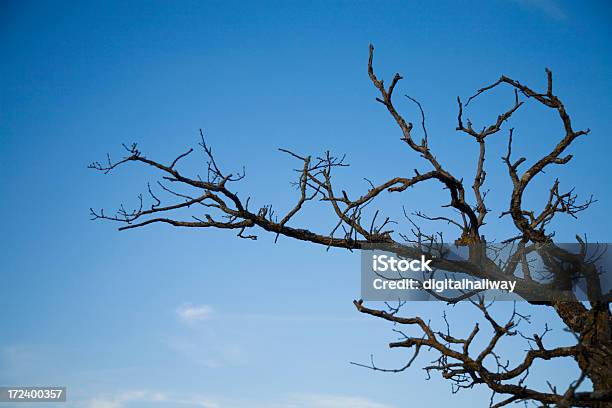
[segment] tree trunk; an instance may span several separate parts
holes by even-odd
[[[582,303],[574,302],[560,302],[554,305],[559,315],[571,331],[576,334],[583,349],[582,353],[576,357],[577,363],[588,379],[592,382],[594,394],[608,393],[612,391],[612,361],[611,316],[608,304],[604,302],[593,302],[590,310],[586,309]],[[611,407],[612,405],[606,402],[592,405],[599,408]]]

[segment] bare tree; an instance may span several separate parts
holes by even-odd
[[[193,152],[191,148],[167,164],[148,158],[135,145],[125,146],[128,154],[119,161],[94,162],[89,167],[106,173],[131,162],[151,167],[162,175],[155,190],[148,185],[151,204],[146,206],[141,194],[139,209],[127,210],[122,206],[114,215],[91,209],[92,218],[122,222],[121,231],[164,222],[177,227],[234,229],[240,238],[256,240],[256,229],[328,247],[362,249],[372,245],[385,245],[399,252],[423,251],[424,243],[430,245],[442,243],[442,234],[425,232],[409,218],[410,236],[390,228],[398,223],[376,212],[371,216],[365,216],[364,208],[385,193],[399,193],[427,181],[438,182],[448,193],[448,202],[441,206],[453,209],[455,216],[429,216],[418,211],[412,215],[423,220],[444,222],[459,229],[455,245],[471,245],[468,262],[452,263],[440,257],[433,261],[440,266],[477,276],[512,276],[517,269],[523,270],[516,291],[531,304],[552,308],[576,340],[572,346],[546,347],[543,337],[549,330],[547,326],[540,334],[526,335],[517,327],[529,317],[514,310],[508,320],[500,322],[489,313],[489,306],[482,297],[443,299],[450,303],[468,299],[480,311],[491,335],[482,349],[475,351],[476,338],[484,334],[477,322],[466,338],[452,336],[448,322],[444,330],[436,330],[422,317],[403,317],[399,312],[404,303],[384,309],[368,308],[361,299],[353,303],[359,312],[389,321],[396,325],[414,327],[421,333],[414,337],[403,333],[400,341],[390,343],[391,348],[414,348],[414,357],[400,369],[384,369],[372,364],[364,365],[374,370],[398,372],[408,368],[423,348],[433,350],[439,357],[424,369],[429,373],[437,371],[453,385],[453,391],[483,385],[492,391],[490,406],[499,407],[515,402],[529,401],[541,406],[609,406],[612,402],[612,359],[610,295],[603,294],[596,270],[584,251],[578,254],[569,253],[554,245],[548,226],[557,215],[566,214],[575,217],[594,202],[592,197],[580,203],[573,190],[562,191],[558,179],[552,184],[540,209],[526,208],[523,199],[524,193],[534,178],[548,168],[569,163],[573,156],[565,152],[576,139],[588,134],[590,130],[575,130],[563,103],[554,93],[552,72],[546,69],[547,85],[542,93],[506,76],[479,90],[464,103],[458,98],[457,130],[476,142],[479,149],[469,193],[462,177],[455,176],[438,160],[430,148],[423,110],[419,102],[408,96],[421,110],[422,137],[418,141],[413,134],[413,124],[405,120],[395,107],[393,97],[401,76],[396,73],[388,86],[376,74],[373,67],[374,47],[369,48],[368,75],[378,94],[376,100],[382,104],[400,129],[405,145],[420,156],[428,169],[421,171],[415,169],[413,175],[396,177],[379,184],[369,183],[367,190],[360,194],[350,194],[334,185],[332,176],[338,168],[346,166],[344,158],[327,153],[321,157],[303,156],[285,149],[280,149],[300,162],[296,186],[299,192],[297,200],[289,212],[278,214],[269,206],[249,209],[250,199],[243,200],[231,186],[244,178],[244,173],[230,174],[221,170],[202,134],[201,147],[208,158],[207,177],[189,177],[177,169],[179,162]],[[512,185],[508,208],[499,217],[510,216],[517,233],[500,242],[514,245],[519,249],[503,264],[491,258],[485,251],[474,249],[485,242],[481,230],[490,211],[485,202],[487,140],[501,131],[504,124],[527,100],[534,101],[556,114],[563,125],[563,134],[549,152],[526,168],[526,157],[512,158],[513,129],[508,129],[508,146],[502,161]],[[543,284],[531,278],[525,253],[539,251],[546,265],[572,273],[557,275],[557,279],[570,279],[578,273],[588,281],[589,301],[581,302],[572,294],[543,301],[534,299],[533,294],[542,290]],[[565,390],[551,384],[545,391],[528,386],[529,369],[538,360],[573,359],[579,368],[580,375]],[[473,99],[503,86],[513,89],[514,96],[511,106],[488,125],[476,130],[471,121],[464,119],[463,110]],[[293,218],[313,199],[328,204],[337,220],[331,232],[317,232],[308,227],[294,226]],[[500,339],[518,335],[531,346],[521,361],[512,367],[497,351]],[[177,215],[189,209],[193,212],[190,219],[181,219]],[[172,203],[162,205],[162,195]],[[419,244],[407,249],[406,242]],[[577,236],[578,242],[584,246],[584,241]]]

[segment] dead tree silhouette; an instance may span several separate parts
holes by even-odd
[[[450,303],[468,299],[480,311],[491,335],[483,349],[474,352],[475,339],[484,332],[477,322],[467,337],[454,337],[448,324],[444,330],[435,330],[423,317],[405,317],[400,314],[402,304],[381,309],[367,307],[361,299],[353,302],[358,311],[393,323],[398,326],[409,326],[421,332],[418,336],[405,335],[389,347],[414,349],[414,356],[400,369],[384,369],[372,364],[365,365],[374,370],[398,372],[408,368],[423,348],[433,350],[439,357],[426,367],[427,373],[438,372],[453,385],[453,391],[486,385],[492,392],[490,407],[501,407],[514,402],[529,401],[541,406],[612,406],[612,357],[610,295],[602,292],[596,268],[584,251],[571,253],[555,245],[547,228],[556,215],[565,214],[575,217],[594,202],[592,197],[580,203],[574,190],[562,191],[557,179],[546,193],[547,197],[539,210],[525,208],[524,193],[534,178],[550,167],[569,164],[573,156],[565,151],[579,138],[588,134],[589,130],[576,130],[562,101],[554,92],[552,71],[546,69],[546,89],[540,92],[506,75],[479,90],[464,103],[458,98],[457,130],[477,143],[476,171],[468,188],[462,178],[454,175],[439,161],[430,148],[423,110],[419,102],[409,97],[420,108],[422,136],[418,141],[413,134],[413,124],[405,120],[394,105],[393,95],[402,76],[395,74],[388,87],[375,72],[373,65],[374,47],[369,47],[368,75],[378,94],[377,100],[388,112],[399,128],[404,144],[419,156],[428,167],[426,171],[414,170],[414,175],[394,177],[380,184],[369,183],[368,190],[358,195],[350,194],[334,185],[332,176],[338,168],[346,166],[345,160],[328,152],[320,157],[304,156],[281,148],[300,163],[296,185],[299,192],[298,200],[287,213],[276,214],[269,205],[252,210],[231,186],[244,178],[244,173],[230,174],[221,170],[203,136],[201,146],[209,161],[205,178],[187,176],[177,169],[179,162],[193,152],[191,148],[167,164],[149,158],[138,149],[136,144],[124,146],[128,155],[117,161],[93,162],[90,167],[105,174],[131,162],[151,167],[162,175],[155,192],[148,184],[148,194],[153,204],[145,206],[141,194],[139,208],[127,211],[122,205],[117,213],[108,216],[103,210],[91,211],[93,219],[104,219],[123,223],[119,230],[138,228],[155,223],[165,223],[176,227],[234,229],[240,238],[257,240],[256,229],[326,247],[361,249],[374,245],[383,245],[398,253],[414,257],[425,250],[432,256],[432,248],[442,243],[442,235],[425,233],[411,218],[410,235],[398,233],[391,229],[392,219],[379,217],[379,210],[367,220],[363,208],[385,193],[396,194],[426,182],[438,182],[448,193],[448,202],[442,205],[454,210],[456,217],[429,216],[417,211],[413,216],[428,221],[442,221],[459,229],[455,244],[469,246],[469,258],[463,262],[448,261],[439,255],[434,261],[438,266],[475,276],[516,276],[518,293],[533,307],[551,307],[577,341],[573,345],[548,348],[543,338],[548,331],[548,326],[539,334],[526,335],[518,328],[528,317],[514,310],[508,320],[500,322],[489,313],[489,305],[481,296],[443,299]],[[528,99],[552,111],[562,123],[563,133],[549,152],[536,160],[528,168],[526,157],[513,158],[513,129],[508,129],[507,151],[502,161],[512,186],[508,207],[499,216],[511,218],[517,234],[499,242],[517,248],[504,263],[496,262],[482,246],[485,242],[481,230],[490,211],[485,202],[487,139],[501,132],[504,124]],[[551,385],[545,390],[530,388],[528,382],[530,368],[536,361],[573,358],[581,374],[565,390]],[[471,101],[502,86],[510,87],[514,92],[513,104],[490,124],[477,130],[464,116],[464,110]],[[557,282],[581,277],[587,280],[589,301],[580,301],[571,291],[542,300],[540,295],[547,286],[531,278],[526,254],[537,252]],[[305,209],[308,201],[318,200],[328,204],[338,220],[330,233],[317,232],[308,227],[293,226],[294,216]],[[513,366],[496,352],[500,339],[517,335],[523,338],[531,345],[522,360]],[[185,221],[175,214],[188,208],[195,214]],[[174,203],[162,205],[161,193]],[[586,243],[577,236],[578,244],[585,249]],[[205,214],[200,216],[196,210],[204,209]]]

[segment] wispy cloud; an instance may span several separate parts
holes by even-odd
[[[355,396],[322,394],[314,393],[298,393],[282,396],[278,396],[272,399],[265,398],[265,400],[247,401],[230,397],[217,400],[209,399],[197,394],[176,396],[176,394],[140,390],[138,391],[127,391],[111,398],[97,398],[89,400],[85,405],[79,405],[79,407],[90,408],[129,408],[145,403],[149,406],[156,407],[176,406],[206,408],[341,408],[396,408],[389,405],[379,403],[363,397]]]
[[[388,405],[379,403],[362,397],[354,396],[320,394],[319,394],[295,394],[290,397],[284,406],[294,408],[377,408],[394,408]]]
[[[550,18],[557,20],[562,20],[566,19],[567,15],[555,0],[515,0],[516,2],[525,7],[537,10],[543,13]]]
[[[127,391],[112,397],[95,398],[88,401],[84,406],[86,408],[129,408],[132,404],[147,403],[151,406],[154,402],[162,406],[174,406],[181,405],[187,407],[212,408],[219,408],[219,405],[214,402],[210,401],[198,396],[193,396],[185,398],[179,398],[171,394],[156,392],[152,392],[144,390],[137,390],[135,391]]]
[[[217,312],[212,306],[205,304],[200,304],[184,303],[176,309],[176,314],[179,320],[186,322],[195,322],[209,320],[213,318],[218,321],[259,321],[267,323],[275,323],[298,322],[306,324],[337,323],[362,323],[370,321],[372,319],[364,319],[361,315],[331,316],[327,314],[313,315],[280,314],[270,313],[225,313]]]
[[[95,398],[89,401],[86,405],[87,408],[122,408],[133,402],[143,402],[162,401],[166,399],[165,395],[160,393],[152,393],[145,391],[128,391],[109,398]]]
[[[165,336],[162,340],[169,348],[193,362],[209,368],[216,368],[246,364],[249,359],[248,344],[243,344],[239,338],[232,342],[227,340],[227,336],[221,334],[227,325],[245,321],[254,322],[259,322],[271,325],[291,323],[312,324],[337,324],[341,323],[352,324],[363,321],[363,316],[298,315],[263,313],[226,313],[216,310],[213,306],[202,303],[184,303],[175,309],[175,317],[185,325],[186,331],[178,331]]]
[[[191,322],[207,320],[211,318],[214,314],[213,308],[207,305],[198,305],[186,304],[177,308],[176,312],[179,319],[185,322]]]

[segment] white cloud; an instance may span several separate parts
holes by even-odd
[[[89,401],[86,406],[88,408],[122,408],[127,404],[134,401],[149,401],[150,397],[146,391],[130,391],[128,392],[122,393],[112,398],[96,398]]]
[[[218,404],[196,396],[189,398],[179,398],[165,393],[144,391],[127,391],[111,398],[97,398],[90,400],[85,404],[85,408],[129,408],[131,403],[140,403],[144,402],[151,403],[161,403],[165,406],[173,406],[182,405],[186,407],[211,408],[219,408]]]
[[[180,306],[176,311],[176,312],[180,320],[187,322],[192,322],[206,320],[211,318],[214,312],[211,306],[205,305],[195,305],[188,304]]]
[[[363,397],[340,395],[314,394],[297,394],[290,397],[287,404],[285,406],[293,408],[375,408],[392,408],[391,406],[372,401]]]
[[[260,400],[254,401],[247,401],[234,398],[222,398],[219,403],[197,394],[180,395],[168,393],[144,391],[127,391],[110,398],[97,398],[89,400],[83,405],[77,407],[90,408],[129,408],[138,404],[147,403],[147,406],[172,407],[181,406],[187,408],[289,408],[395,408],[392,406],[379,403],[363,397],[342,395],[307,393],[296,393],[278,397],[267,401]]]
[[[100,399],[93,399],[87,404],[87,408],[119,408],[123,405],[120,402]]]

